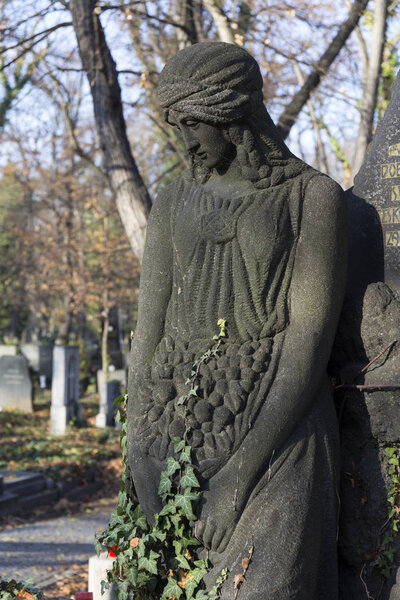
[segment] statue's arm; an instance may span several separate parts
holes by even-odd
[[[324,377],[332,346],[345,288],[347,229],[347,214],[345,197],[340,187],[327,177],[313,177],[307,188],[304,203],[300,236],[297,247],[290,296],[290,321],[285,333],[285,338],[277,373],[275,379],[252,428],[248,433],[242,445],[223,468],[210,480],[197,529],[198,536],[209,546],[216,550],[222,550],[226,545],[254,486],[269,464],[272,456],[276,455],[309,409]],[[213,491],[223,498],[224,509],[220,515],[216,513],[218,500]],[[226,506],[235,506],[234,494],[236,498],[237,511],[227,511]],[[246,465],[240,471],[240,484],[236,485],[240,465]]]
[[[137,438],[134,425],[134,418],[145,409],[140,402],[140,393],[156,348],[163,335],[166,312],[171,293],[172,277],[172,254],[170,226],[170,201],[172,194],[167,187],[155,200],[149,218],[141,274],[137,326],[132,344],[128,385],[128,403],[127,426],[128,452],[129,463],[139,501],[151,521],[153,515],[161,509],[161,500],[157,493],[162,465],[153,458],[149,457]]]
[[[158,195],[155,201],[149,217],[141,274],[137,324],[132,344],[130,366],[133,372],[137,372],[140,367],[151,362],[156,347],[163,335],[166,312],[171,293],[172,279],[172,246],[170,226],[170,208],[172,192],[170,185]]]

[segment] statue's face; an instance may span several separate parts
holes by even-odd
[[[229,139],[223,129],[189,118],[170,111],[169,118],[169,123],[179,128],[181,132],[187,152],[200,160],[205,167],[210,168],[221,168],[229,166],[235,155],[235,147]]]

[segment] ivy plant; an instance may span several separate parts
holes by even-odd
[[[124,469],[117,507],[111,516],[108,529],[98,536],[95,542],[98,555],[103,547],[115,554],[112,570],[107,572],[107,581],[102,581],[102,592],[112,584],[116,584],[118,600],[215,600],[219,595],[219,590],[227,576],[227,569],[223,570],[212,589],[206,593],[203,579],[209,568],[207,557],[199,560],[198,553],[200,543],[193,535],[193,525],[197,518],[196,511],[201,495],[200,484],[196,476],[192,458],[191,448],[186,439],[190,429],[187,424],[183,437],[174,437],[174,455],[168,458],[166,468],[161,474],[158,492],[163,502],[163,509],[155,515],[154,524],[150,525],[137,500],[128,495],[124,486],[129,468],[127,461],[126,416],[127,394],[116,399],[117,411],[116,419],[121,423],[120,439]],[[199,366],[217,355],[221,344],[226,336],[226,321],[222,318],[218,322],[219,330],[210,349],[194,362],[190,377],[186,382],[188,392],[177,399],[177,405],[185,406],[190,398],[197,395],[200,383]]]

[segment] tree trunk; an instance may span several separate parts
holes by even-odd
[[[228,19],[219,2],[215,0],[203,0],[203,4],[207,9],[211,16],[216,26],[218,34],[220,41],[231,43],[235,43],[235,38]]]
[[[387,18],[387,0],[376,0],[372,33],[371,48],[367,72],[365,73],[363,94],[361,106],[361,116],[354,157],[352,171],[353,178],[357,174],[364,160],[367,148],[372,138],[372,130],[377,99],[378,89],[385,39],[385,34]]]
[[[327,72],[329,68],[345,44],[348,38],[356,26],[360,18],[368,3],[368,0],[355,0],[348,17],[341,25],[336,35],[326,50],[320,58],[300,89],[294,96],[290,103],[285,108],[278,121],[278,128],[283,138],[287,137],[299,114],[307,102],[313,92],[318,86],[322,78]]]
[[[70,8],[83,66],[88,78],[93,101],[96,126],[104,159],[104,165],[115,197],[118,210],[132,249],[140,262],[142,258],[148,214],[151,206],[151,199],[133,158],[127,136],[121,101],[121,93],[115,63],[108,48],[96,6],[96,0],[71,0]]]
[[[103,309],[103,315],[104,317],[101,344],[102,368],[104,375],[104,381],[107,382],[109,375],[108,366],[109,368],[108,346],[109,320],[109,312],[107,292],[106,291],[104,299],[105,301]]]
[[[177,29],[177,35],[179,42],[179,50],[183,49],[188,46],[199,42],[199,39],[196,22],[196,6],[197,0],[176,0],[176,13],[180,22],[185,28],[185,30]]]

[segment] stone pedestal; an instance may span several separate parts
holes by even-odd
[[[114,558],[108,557],[105,552],[98,557],[93,555],[89,560],[88,581],[88,591],[93,593],[93,600],[116,600],[116,586],[112,585],[102,596],[101,591],[101,581],[106,579],[107,570],[111,570]]]
[[[65,433],[67,424],[74,419],[80,422],[81,412],[79,401],[79,350],[78,346],[55,346],[53,350],[53,368],[52,391],[50,418],[50,433],[53,435],[64,435]]]
[[[113,404],[114,400],[120,393],[120,382],[115,380],[107,382],[103,381],[99,387],[100,403],[99,412],[96,416],[96,427],[103,428],[106,426],[113,426],[115,423],[115,408]]]

